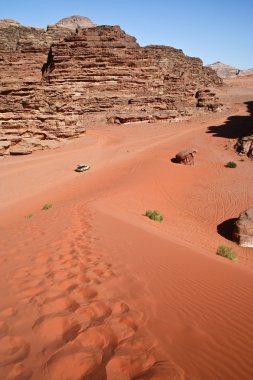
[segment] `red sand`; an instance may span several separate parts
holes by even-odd
[[[219,92],[231,108],[223,112],[178,123],[140,124],[89,129],[85,137],[70,142],[60,149],[35,153],[25,157],[5,157],[0,160],[0,206],[1,250],[0,263],[0,365],[1,379],[65,380],[70,379],[119,380],[132,379],[251,380],[253,376],[252,360],[253,356],[253,249],[240,247],[217,232],[217,226],[225,221],[237,217],[240,212],[253,205],[252,184],[252,162],[246,159],[242,162],[234,152],[229,130],[231,123],[241,121],[243,125],[249,123],[251,115],[244,102],[253,99],[253,79],[232,80]],[[190,146],[198,148],[195,166],[176,165],[169,160],[179,151]],[[234,263],[217,256],[215,252],[220,243],[233,247],[238,255],[238,261]],[[160,210],[165,217],[162,223],[154,222],[143,216],[147,208]],[[84,173],[77,173],[72,170],[80,161],[91,164],[91,170]],[[226,169],[223,164],[232,160],[238,163],[237,169]],[[52,209],[41,211],[42,205],[52,203]],[[33,213],[31,219],[24,217]]]

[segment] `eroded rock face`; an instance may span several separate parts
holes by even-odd
[[[237,152],[241,155],[247,155],[248,158],[253,159],[253,135],[249,136],[246,136],[242,138],[238,139],[237,143],[235,144],[235,148]]]
[[[69,29],[59,26],[49,27],[47,31],[13,25],[9,25],[5,33],[11,42],[7,54],[4,39],[0,40],[0,49],[5,50],[2,66],[4,77],[1,84],[0,99],[0,152],[8,155],[16,144],[31,144],[32,149],[43,149],[49,145],[44,142],[52,140],[60,143],[62,139],[76,137],[85,132],[85,126],[93,122],[104,123],[108,122],[123,123],[138,121],[172,120],[190,116],[198,112],[216,111],[220,105],[214,93],[204,90],[209,86],[219,85],[221,81],[213,70],[204,67],[200,59],[185,56],[181,50],[163,46],[154,46],[140,47],[134,37],[128,35],[117,26],[103,26],[81,29],[77,28],[71,35]],[[48,53],[47,60],[43,59],[46,49]],[[43,62],[43,77],[41,73],[41,67]],[[15,69],[9,64],[13,61]],[[49,50],[49,43],[54,41]],[[59,35],[64,37],[61,41]],[[12,43],[16,39],[16,45]]]
[[[204,89],[206,90],[201,90],[197,91],[196,95],[197,101],[197,107],[202,107],[211,111],[217,111],[222,106],[220,102],[219,104],[219,100],[218,97],[216,97],[214,92],[213,92],[208,89]]]
[[[246,247],[253,247],[253,208],[250,208],[245,211],[241,213],[238,219],[235,223],[233,234],[233,237],[236,242],[241,246]]]
[[[60,25],[49,25],[47,29],[30,27],[22,25],[14,20],[5,19],[0,21],[0,98],[1,102],[0,107],[0,155],[9,154],[26,154],[30,153],[34,150],[60,146],[63,139],[67,138],[76,137],[85,132],[84,127],[78,126],[78,120],[68,116],[66,121],[65,116],[57,113],[53,116],[54,110],[52,109],[46,93],[41,87],[41,81],[42,65],[47,59],[49,50],[52,43],[59,41],[73,33],[73,28],[83,22],[87,22],[87,18],[80,16],[59,21]],[[90,21],[89,27],[95,25]]]
[[[57,86],[65,89],[72,99],[68,104],[74,114],[79,113],[80,107],[90,119],[99,118],[110,121],[115,120],[119,123],[124,123],[132,121],[161,120],[169,120],[185,116],[191,116],[197,109],[199,101],[195,98],[198,89],[221,82],[212,70],[204,68],[200,59],[185,56],[181,50],[163,46],[149,46],[141,48],[134,37],[128,35],[117,26],[102,26],[93,28],[80,30],[59,43],[53,44],[48,62],[49,73],[47,77],[48,82],[43,85],[50,87]],[[202,105],[205,110],[210,109],[212,103],[214,111],[217,100],[214,94],[210,92],[208,97],[209,103]]]
[[[72,16],[62,20],[57,23],[52,25],[48,25],[46,29],[42,28],[37,28],[23,25],[14,20],[8,19],[4,19],[0,20],[0,68],[1,76],[0,83],[32,82],[40,80],[41,68],[47,57],[49,49],[52,43],[59,41],[68,36],[72,33],[74,29],[83,24],[87,27],[96,26],[90,20],[85,17],[79,16]]]

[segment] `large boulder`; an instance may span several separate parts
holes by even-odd
[[[235,145],[235,148],[237,152],[241,155],[246,155],[251,159],[253,159],[253,135],[249,136],[246,136],[239,139]]]
[[[250,208],[245,211],[241,213],[238,219],[235,223],[234,227],[233,236],[234,240],[241,246],[246,247],[253,247],[253,208]]]

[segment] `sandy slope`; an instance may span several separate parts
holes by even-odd
[[[252,163],[247,160],[241,162],[232,149],[234,135],[239,121],[242,129],[248,129],[253,123],[246,102],[253,98],[253,82],[240,79],[240,84],[229,80],[220,95],[231,108],[222,113],[173,124],[139,124],[102,128],[92,127],[83,138],[73,141],[54,151],[37,152],[28,157],[9,157],[0,160],[0,225],[1,229],[0,306],[0,367],[2,379],[83,379],[216,379],[243,380],[252,379],[253,335],[252,329],[253,317],[253,254],[252,249],[239,247],[226,238],[224,227],[243,210],[253,205],[252,184]],[[188,146],[194,146],[199,150],[195,165],[191,167],[173,164],[170,160],[176,152]],[[230,245],[238,254],[238,263],[232,263],[215,255],[218,244]],[[158,209],[166,216],[163,224],[156,223],[143,216],[147,208]],[[91,171],[79,174],[72,171],[76,164],[84,161],[91,165]],[[227,169],[223,165],[231,159],[239,164],[236,170]],[[40,210],[45,203],[53,203],[52,209],[45,211]],[[30,219],[24,217],[29,214],[34,214]]]

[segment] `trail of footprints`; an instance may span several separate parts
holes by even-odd
[[[44,379],[61,380],[76,380],[87,379],[94,380],[157,379],[164,379],[168,378],[162,365],[156,362],[152,354],[154,342],[141,334],[142,316],[130,309],[124,302],[107,300],[105,296],[101,299],[100,285],[106,281],[113,279],[114,273],[110,264],[103,262],[102,257],[90,251],[89,238],[84,232],[76,236],[72,236],[68,247],[61,248],[60,242],[47,247],[47,252],[34,257],[31,264],[21,266],[9,275],[8,281],[18,300],[17,305],[13,305],[0,311],[0,367],[1,379],[12,380]],[[31,342],[24,337],[15,334],[15,328],[11,324],[11,319],[14,315],[20,317],[20,326],[24,325],[28,330],[32,331]],[[32,325],[26,326],[27,320]]]

